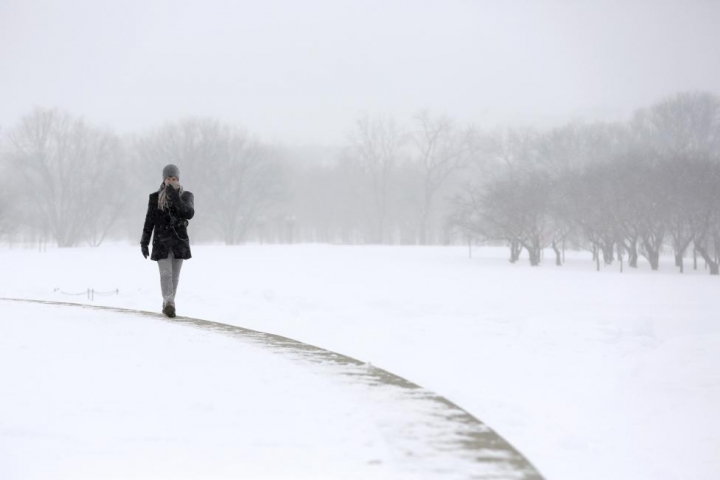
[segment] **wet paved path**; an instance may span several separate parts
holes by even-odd
[[[332,378],[349,389],[353,389],[367,401],[377,404],[374,411],[381,412],[375,420],[378,427],[385,432],[393,449],[397,452],[398,461],[406,464],[407,471],[415,473],[420,478],[485,479],[490,480],[512,479],[541,480],[542,476],[518,451],[486,425],[450,401],[407,380],[391,373],[347,356],[284,337],[211,321],[184,317],[168,318],[156,313],[118,308],[48,301],[0,298],[1,302],[21,302],[128,313],[153,320],[173,323],[225,335],[261,347]]]

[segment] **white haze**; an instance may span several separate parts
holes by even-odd
[[[187,115],[207,116],[244,126],[268,141],[326,145],[342,143],[358,115],[369,113],[406,118],[424,107],[485,127],[516,124],[555,125],[577,118],[623,120],[635,109],[682,90],[704,90],[720,94],[720,57],[715,50],[720,43],[720,2],[712,1],[335,1],[80,1],[2,0],[0,8],[0,127],[8,128],[35,106],[59,107],[122,132],[136,131]]]

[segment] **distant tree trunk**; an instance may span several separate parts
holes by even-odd
[[[528,248],[530,265],[534,267],[534,266],[538,266],[540,262],[540,251],[536,249],[532,248],[533,249],[529,249]]]
[[[684,273],[684,255],[681,253],[675,253],[675,265],[680,268],[680,273]]]
[[[705,261],[710,270],[710,275],[720,275],[720,270],[718,262],[713,259],[711,255],[708,253],[706,248],[700,244],[696,244],[695,249],[702,257]]]
[[[429,243],[428,233],[430,220],[430,213],[432,206],[432,190],[426,184],[424,195],[424,200],[421,213],[419,236],[419,245],[428,245]]]
[[[643,256],[645,256],[650,264],[653,271],[657,271],[659,268],[659,262],[660,250],[662,243],[661,241],[662,235],[651,235],[647,237],[643,237],[642,244],[642,250]]]
[[[684,273],[684,259],[685,253],[689,245],[692,240],[692,237],[687,239],[678,240],[676,239],[674,240],[675,250],[675,265],[680,268],[680,273]]]
[[[226,227],[223,231],[224,244],[229,245],[235,245],[235,236],[233,230]]]
[[[562,266],[562,258],[564,255],[564,251],[561,252],[555,240],[553,240],[552,243],[552,248],[555,253],[556,257],[556,266]]]
[[[514,239],[510,241],[511,256],[510,254],[510,263],[515,263],[518,261],[523,248],[521,244],[518,239]]]
[[[637,246],[637,240],[630,240],[628,247],[628,265],[632,268],[638,268],[638,260],[639,256]]]
[[[655,271],[659,269],[659,252],[655,251],[649,251],[647,257],[653,271]]]
[[[542,249],[540,246],[540,242],[538,238],[533,238],[531,242],[522,244],[524,248],[528,251],[530,265],[534,267],[539,265],[541,261],[542,257]]]
[[[695,247],[693,249],[693,269],[696,270],[697,270],[697,251]]]
[[[606,265],[611,265],[614,260],[614,244],[611,242],[605,242],[602,248],[603,260]]]

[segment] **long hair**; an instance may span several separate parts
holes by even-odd
[[[165,183],[163,182],[160,187],[159,191],[158,202],[158,208],[162,211],[169,207],[170,202],[168,196]],[[178,192],[181,197],[184,191],[182,186],[183,185],[179,185]],[[174,187],[169,187],[172,188]]]

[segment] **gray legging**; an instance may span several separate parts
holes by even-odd
[[[158,264],[160,272],[160,277],[163,300],[163,307],[168,304],[175,305],[175,296],[179,280],[183,259],[176,259],[171,249],[167,258],[158,260]]]

